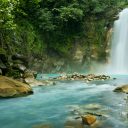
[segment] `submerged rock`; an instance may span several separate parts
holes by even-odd
[[[29,84],[31,87],[45,85],[43,83],[33,78],[26,78],[24,79],[25,83]]]
[[[84,115],[86,116],[81,116],[83,124],[90,125],[91,125],[96,122],[96,117],[93,115]]]
[[[38,124],[40,125],[36,125],[31,128],[53,128],[51,124]]]
[[[102,109],[102,106],[99,104],[93,103],[91,104],[87,104],[82,106],[84,109],[89,110],[95,110]]]
[[[86,125],[91,125],[91,126],[97,123],[95,123],[96,121],[96,117],[93,115],[84,115],[79,117],[73,118],[75,117],[71,117],[69,118],[68,116],[66,123],[65,124],[65,128],[84,128],[88,126]]]
[[[64,128],[84,128],[84,125],[83,125],[81,120],[68,120],[70,121],[66,121],[65,126]]]
[[[0,76],[0,98],[5,98],[16,97],[32,94],[33,93],[32,88],[28,85],[23,83],[16,80],[14,80],[10,78],[4,76]]]
[[[124,85],[119,87],[118,87],[114,89],[114,92],[117,92],[128,93],[128,85]]]
[[[47,81],[49,80],[45,81],[41,81],[37,80],[34,78],[25,78],[24,81],[32,87],[39,86],[51,85],[55,85],[56,83],[52,81]]]
[[[24,80],[24,82],[28,84],[33,87],[38,86],[50,85],[54,85],[57,84],[53,81],[45,80],[36,80],[34,76],[35,74],[36,76],[36,72],[27,70],[24,74],[23,76]]]

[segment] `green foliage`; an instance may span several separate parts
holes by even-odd
[[[6,55],[6,51],[2,48],[0,48],[0,54],[2,54]]]
[[[60,17],[61,20],[65,22],[70,21],[68,20],[73,20],[78,21],[82,20],[83,15],[83,11],[81,9],[70,7],[63,7],[59,9]]]
[[[19,22],[15,33],[15,41],[14,45],[16,46],[12,46],[16,49],[15,50],[14,52],[18,52],[19,53],[24,54],[24,53],[29,56],[30,55],[37,54],[42,52],[44,48],[43,47],[43,42],[39,41],[41,40],[39,35],[36,32],[33,27],[28,21],[24,20],[23,20]]]
[[[2,49],[7,50],[12,54],[17,53],[15,52],[24,54],[28,56],[33,55],[37,55],[38,56],[43,55],[43,52],[46,51],[54,50],[60,53],[69,55],[72,48],[75,44],[75,39],[81,40],[83,39],[85,43],[84,47],[91,47],[96,46],[98,52],[100,48],[101,50],[104,43],[104,35],[105,31],[104,26],[109,22],[113,15],[118,12],[118,8],[121,8],[128,4],[127,0],[0,0],[0,45]]]
[[[45,8],[46,9],[42,9],[38,12],[39,18],[38,16],[38,21],[37,21],[39,29],[45,31],[53,31],[55,28],[55,26],[52,21],[53,16],[51,12],[50,10],[49,12],[49,10]]]
[[[16,79],[18,78],[22,78],[21,77],[20,71],[15,69],[14,71],[14,69],[10,69],[8,73],[6,75],[10,77],[14,76],[12,77]]]
[[[0,30],[11,30],[15,28],[16,24],[14,22],[14,18],[13,11],[15,7],[16,5],[17,7],[17,1],[15,0],[0,0]]]

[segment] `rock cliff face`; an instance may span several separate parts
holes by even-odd
[[[28,58],[24,55],[20,54],[8,55],[4,53],[0,52],[0,74],[9,76],[13,76],[14,78],[21,77],[26,69],[29,68],[36,71],[46,73],[66,72],[72,73],[73,71],[80,72],[90,70],[93,63],[99,62],[99,61],[104,63],[108,62],[108,58],[110,51],[110,46],[111,42],[110,42],[112,31],[112,29],[110,28],[106,30],[104,28],[104,23],[102,23],[102,26],[100,32],[98,32],[98,27],[96,26],[100,23],[94,23],[97,21],[92,21],[92,23],[85,23],[89,26],[91,26],[87,32],[85,33],[85,37],[82,39],[77,39],[77,43],[76,40],[74,44],[72,41],[72,48],[67,51],[66,55],[64,54],[58,54],[57,51],[52,51],[52,52],[48,54],[44,52],[43,56],[32,57],[34,56],[30,55]],[[93,26],[90,25],[93,24]]]
[[[33,93],[32,88],[28,85],[12,79],[4,76],[0,76],[0,98],[7,98],[16,97],[28,95]]]

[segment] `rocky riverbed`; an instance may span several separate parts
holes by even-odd
[[[102,81],[111,79],[111,77],[107,75],[102,75],[88,74],[87,75],[83,74],[76,73],[70,74],[64,74],[66,73],[63,74],[60,76],[53,79],[58,80],[83,80],[87,82],[91,81],[102,80]]]

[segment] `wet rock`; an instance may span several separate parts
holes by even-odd
[[[119,87],[118,87],[114,89],[114,92],[117,92],[128,93],[128,85],[124,85]]]
[[[26,78],[24,79],[25,83],[29,84],[31,87],[44,85],[45,84],[33,78]]]
[[[29,84],[31,87],[42,86],[51,85],[55,85],[56,83],[52,81],[47,81],[49,80],[45,81],[41,81],[37,80],[34,78],[26,78],[24,79],[25,83]]]
[[[112,112],[106,108],[107,107],[97,103],[90,103],[92,104],[78,105],[68,105],[67,107],[69,110],[70,115],[65,119],[69,121],[67,122],[73,123],[71,124],[73,125],[67,125],[69,126],[76,127],[73,124],[75,124],[74,122],[79,122],[77,123],[82,124],[82,127],[87,128],[85,127],[98,128],[104,128],[102,127],[103,125],[103,121],[107,120],[110,116],[107,114]]]
[[[0,76],[0,97],[3,98],[17,97],[22,96],[28,95],[33,93],[32,88],[28,85],[18,81],[12,79],[4,76]]]
[[[44,83],[42,84],[44,85],[48,85],[48,86],[52,85],[56,85],[56,83],[57,82],[48,80],[44,80],[40,82]]]
[[[92,104],[80,105],[71,105],[67,106],[70,112],[71,115],[72,113],[72,116],[78,116],[78,117],[82,115],[88,114],[93,115],[99,118],[100,117],[105,119],[109,117],[108,114],[108,112],[112,111],[107,109],[109,108],[106,108],[106,107],[99,104],[93,103]]]
[[[83,124],[90,125],[91,125],[96,122],[96,117],[93,115],[84,115],[86,116],[81,116]]]
[[[36,80],[35,78],[37,74],[35,73],[37,72],[27,70],[27,72],[26,70],[23,76],[25,83],[29,84],[31,87],[40,86],[49,85],[53,85],[57,84],[53,81],[45,80]]]

